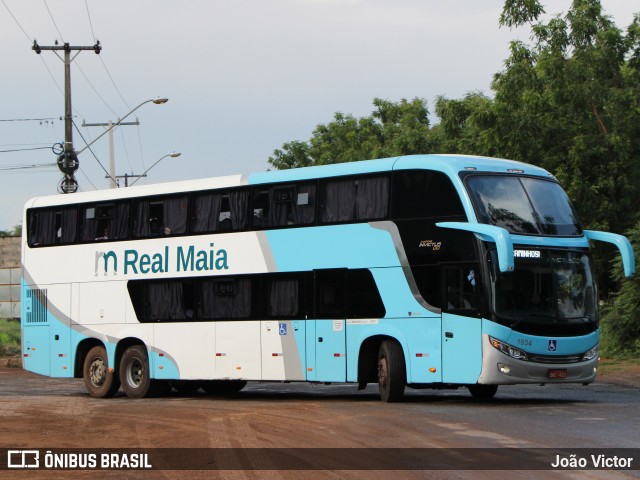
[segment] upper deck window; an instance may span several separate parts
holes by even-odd
[[[128,202],[122,202],[115,204],[111,203],[86,206],[80,209],[80,241],[87,242],[105,240],[121,240],[129,238],[129,217],[130,207]]]
[[[148,199],[144,198],[137,201],[134,207],[134,237],[138,238],[158,236],[178,235],[186,232],[188,209],[188,203],[186,195],[178,197],[171,197],[156,199]]]
[[[389,195],[389,176],[383,176],[331,179],[322,183],[322,204],[320,208],[320,222],[327,223],[379,220],[386,217],[388,213]]]
[[[465,212],[459,196],[452,182],[448,176],[441,172],[424,170],[395,171],[394,176],[392,217],[399,219],[440,218],[442,217],[463,216]]]
[[[560,185],[552,181],[529,177],[524,177],[489,175],[470,176],[466,182],[480,223],[492,224],[504,228],[512,233],[521,234],[561,236],[578,236],[582,234],[582,230],[577,220],[575,212],[568,197]]]
[[[248,209],[249,207],[249,192],[245,190],[233,190],[235,191],[217,192],[208,192],[194,196],[191,229],[195,233],[221,232],[236,231],[246,229],[249,223]]]
[[[59,207],[55,208],[33,210],[29,212],[28,229],[28,241],[30,246],[44,246],[73,243],[76,238],[77,210],[73,207]]]

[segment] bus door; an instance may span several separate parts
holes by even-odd
[[[315,271],[315,303],[317,320],[307,320],[307,380],[330,382],[346,382],[346,319],[340,316],[344,316],[346,296],[346,269]]]
[[[443,298],[442,305],[442,382],[449,383],[475,384],[481,372],[482,362],[482,346],[480,310],[481,300],[481,288],[478,275],[479,269],[476,263],[442,265],[442,271]]]

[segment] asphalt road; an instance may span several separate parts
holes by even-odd
[[[563,455],[579,448],[610,449],[640,448],[640,388],[597,382],[589,386],[502,386],[491,402],[474,401],[465,389],[455,391],[407,390],[405,402],[387,405],[379,401],[376,384],[359,393],[354,385],[274,384],[251,383],[240,393],[228,396],[170,394],[163,398],[132,400],[120,394],[114,399],[93,399],[86,394],[81,380],[51,379],[15,369],[0,369],[0,448],[58,449],[231,448],[237,453],[247,449],[350,449],[360,455],[380,455],[374,449],[414,449],[445,448],[455,452],[459,448],[481,448],[556,449]],[[414,470],[388,471],[322,469],[321,460],[307,460],[313,470],[301,472],[265,470],[189,472],[188,478],[456,478],[496,478],[496,472],[463,470],[418,471]],[[0,471],[1,478],[185,478],[184,472],[168,471],[141,472],[89,471],[27,471]],[[640,478],[640,471],[535,471],[519,469],[515,472],[497,472],[512,478]],[[248,465],[263,465],[248,458]]]

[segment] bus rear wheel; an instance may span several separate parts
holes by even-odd
[[[399,401],[403,398],[406,381],[406,371],[403,352],[402,348],[398,342],[390,340],[386,340],[381,343],[379,350],[377,370],[378,372],[378,381],[381,400],[385,402],[395,402]]]
[[[113,371],[110,372],[108,366],[108,357],[105,347],[101,346],[95,346],[90,350],[85,358],[83,366],[83,381],[88,392],[92,397],[99,398],[108,398],[114,396],[120,387],[120,381]]]
[[[129,398],[143,398],[152,394],[152,381],[150,377],[148,355],[145,347],[141,345],[135,345],[126,349],[120,361],[119,374],[123,390]]]

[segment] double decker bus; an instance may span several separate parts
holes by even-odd
[[[382,401],[399,401],[407,388],[467,388],[474,397],[490,399],[501,385],[519,384],[592,383],[596,376],[599,342],[598,298],[588,241],[610,242],[619,248],[626,276],[634,275],[635,263],[630,243],[619,234],[582,230],[568,197],[551,173],[529,164],[482,157],[449,155],[419,155],[38,198],[26,203],[23,234],[22,343],[24,369],[47,376],[82,378],[92,397],[111,397],[121,388],[132,399],[159,394],[170,389],[233,393],[250,381],[352,382],[362,389],[377,382]]]

